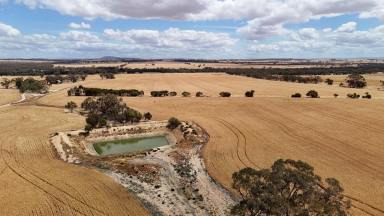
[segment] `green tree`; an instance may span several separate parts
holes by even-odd
[[[152,118],[152,114],[150,112],[146,112],[145,114],[144,112],[144,119],[147,120],[151,120]]]
[[[220,92],[219,96],[220,95],[222,97],[231,97],[231,93],[229,92]]]
[[[254,97],[254,95],[255,91],[253,90],[249,91],[248,90],[245,94],[246,97]]]
[[[325,81],[325,83],[327,83],[329,85],[333,85],[334,82],[335,81],[329,78],[328,77]]]
[[[196,93],[196,97],[204,97],[204,93],[199,91],[199,92]]]
[[[1,86],[2,86],[6,89],[9,89],[10,85],[11,85],[12,81],[7,78],[2,78],[4,79],[0,82]]]
[[[306,95],[307,97],[314,98],[319,98],[319,96],[318,92],[314,90],[310,90]]]
[[[168,122],[167,128],[173,130],[177,128],[181,123],[177,118],[173,117],[169,119]]]
[[[191,93],[189,92],[184,91],[183,93],[182,91],[182,96],[185,97],[190,97],[191,95]]]
[[[71,111],[69,112],[73,112],[74,109],[78,107],[76,103],[72,101],[71,101],[69,102],[65,105],[66,110],[67,109]]]
[[[271,169],[255,170],[251,168],[245,168],[233,174],[233,187],[238,191],[242,198],[240,202],[231,208],[231,215],[251,216],[262,215],[282,215],[286,216],[309,215],[343,216],[347,214],[350,207],[350,201],[345,199],[343,195],[343,189],[340,184],[336,179],[330,178],[322,182],[320,177],[314,173],[314,168],[308,164],[302,161],[286,160],[279,159],[275,162]]]
[[[348,85],[349,88],[363,88],[367,86],[367,83],[364,77],[360,74],[350,74],[345,81]]]

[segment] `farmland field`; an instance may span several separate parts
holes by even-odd
[[[79,104],[85,97],[67,97],[67,91],[70,86],[81,85],[87,87],[136,89],[145,91],[145,97],[135,98],[123,98],[128,105],[143,112],[150,111],[156,120],[163,120],[173,116],[186,120],[195,121],[209,133],[210,141],[204,149],[203,155],[208,171],[213,178],[227,188],[231,189],[231,174],[243,167],[266,168],[279,158],[303,160],[314,166],[317,173],[323,177],[334,177],[340,180],[354,207],[352,213],[356,215],[384,215],[384,150],[383,146],[384,134],[384,91],[377,90],[380,80],[384,80],[383,75],[366,75],[370,87],[361,90],[351,89],[323,84],[302,84],[263,80],[223,74],[141,74],[139,75],[118,75],[116,80],[101,80],[99,76],[89,76],[85,82],[53,86],[54,92],[29,105],[22,105],[0,109],[0,119],[8,119],[0,122],[0,129],[5,136],[0,137],[1,152],[0,181],[5,189],[0,191],[0,204],[9,208],[0,208],[0,214],[31,214],[33,208],[35,214],[44,215],[60,212],[64,215],[70,214],[101,215],[105,214],[124,215],[143,215],[147,212],[120,186],[109,178],[96,171],[67,164],[56,160],[48,142],[49,134],[60,131],[84,127],[84,119],[73,114],[65,114],[62,107],[69,101],[74,101]],[[148,96],[152,90],[189,91],[193,94],[198,91],[204,92],[208,97],[198,98],[194,97],[188,98],[177,97],[153,98]],[[304,95],[310,89],[318,90],[321,99],[290,99],[291,94],[298,92]],[[368,91],[374,96],[372,100],[358,100],[346,99],[346,94],[355,92],[361,94]],[[244,91],[255,89],[256,98],[244,98]],[[218,95],[222,91],[230,91],[234,97],[221,99]],[[25,203],[24,208],[19,208],[16,204],[21,202]],[[340,94],[339,98],[332,97],[335,93]],[[340,76],[337,80],[345,79]]]
[[[0,89],[0,106],[3,105],[18,101],[20,99],[20,95],[18,91],[13,89]]]

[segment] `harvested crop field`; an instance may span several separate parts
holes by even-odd
[[[0,129],[2,133],[0,140],[1,149],[0,154],[0,183],[3,187],[0,191],[0,215],[145,215],[146,212],[137,201],[128,194],[123,187],[117,184],[111,179],[96,171],[68,164],[56,159],[49,140],[49,135],[57,131],[75,129],[82,125],[83,119],[77,116],[63,113],[62,109],[49,108],[30,106],[14,106],[0,109]]]
[[[210,140],[204,150],[204,157],[208,171],[215,180],[230,190],[232,173],[244,167],[267,168],[278,158],[300,159],[310,163],[323,178],[334,177],[341,181],[347,195],[353,200],[353,215],[384,215],[384,150],[383,146],[384,134],[384,92],[377,90],[380,78],[367,76],[368,81],[376,84],[362,90],[344,88],[322,84],[301,84],[271,81],[221,74],[141,74],[139,75],[118,75],[116,80],[102,80],[97,76],[91,76],[81,84],[87,87],[136,89],[145,91],[146,95],[152,90],[187,91],[193,92],[200,91],[211,97],[197,98],[168,97],[164,98],[154,98],[147,96],[139,98],[124,98],[128,105],[143,112],[150,111],[156,120],[164,120],[172,116],[196,122],[210,133]],[[0,137],[2,166],[0,179],[6,187],[0,193],[1,206],[11,206],[0,210],[9,213],[28,214],[36,210],[42,214],[62,210],[68,213],[79,211],[87,215],[104,213],[124,216],[124,211],[137,215],[146,213],[137,202],[118,185],[110,179],[95,171],[66,164],[55,159],[48,142],[50,133],[78,128],[84,126],[84,119],[72,114],[64,114],[62,106],[70,100],[80,103],[85,97],[67,97],[67,88],[75,84],[53,86],[57,91],[38,100],[36,104],[44,107],[27,105],[0,109],[0,118],[12,120],[0,122],[0,130],[9,135]],[[318,90],[322,99],[291,99],[290,95],[297,92],[304,94],[311,89]],[[345,99],[345,94],[354,92],[362,94],[368,91],[373,95],[373,100],[359,100]],[[216,95],[222,91],[231,91],[235,97],[229,98],[220,98]],[[255,89],[256,98],[244,98],[244,91]],[[14,203],[25,202],[24,209],[19,208]],[[24,193],[23,197],[9,195],[17,192]],[[341,98],[333,99],[333,93],[338,93]],[[117,207],[111,208],[111,203]]]
[[[3,105],[18,101],[19,99],[20,101],[20,92],[19,94],[18,90],[10,89],[0,89],[0,106]]]

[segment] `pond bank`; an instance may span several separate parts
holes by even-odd
[[[201,155],[201,149],[208,141],[209,135],[196,124],[192,122],[185,122],[177,129],[171,131],[166,128],[166,122],[147,122],[136,125],[94,130],[88,137],[81,136],[82,131],[60,132],[51,137],[51,141],[61,159],[68,162],[97,169],[110,176],[132,193],[155,215],[226,215],[230,206],[234,204],[235,200],[227,191],[213,181],[206,171]],[[96,141],[101,141],[153,136],[161,134],[166,135],[167,139],[172,141],[169,145],[145,151],[127,154],[103,156],[99,156],[90,145]]]

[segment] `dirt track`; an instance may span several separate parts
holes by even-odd
[[[375,99],[368,100],[335,99],[331,97],[336,91],[342,95],[353,92],[364,92],[368,90],[356,90],[324,85],[305,85],[229,76],[221,74],[194,75],[166,75],[150,74],[146,75],[121,75],[115,80],[101,80],[96,77],[90,77],[84,85],[88,87],[129,88],[136,88],[147,91],[165,89],[179,91],[203,91],[214,97],[220,91],[228,90],[234,93],[235,98],[220,98],[216,97],[204,98],[153,98],[149,97],[137,98],[124,98],[128,105],[143,111],[150,111],[158,121],[174,116],[187,120],[194,120],[207,130],[212,138],[204,150],[204,156],[208,170],[212,176],[226,187],[230,189],[232,173],[245,166],[260,168],[268,167],[276,160],[280,158],[300,159],[308,162],[315,167],[317,173],[324,177],[334,177],[340,180],[348,195],[353,199],[354,215],[384,215],[384,150],[382,140],[384,140],[384,99],[384,92],[375,91],[376,86],[368,87]],[[35,107],[34,106],[0,109],[0,119],[10,118],[12,120],[0,122],[0,130],[10,135],[0,137],[2,163],[0,167],[3,171],[0,179],[6,187],[0,194],[1,206],[7,205],[15,208],[2,208],[0,211],[30,213],[32,209],[45,213],[51,209],[64,209],[69,213],[77,209],[87,215],[91,213],[98,214],[98,210],[106,212],[113,210],[115,215],[119,215],[125,210],[143,212],[124,190],[108,178],[94,171],[68,165],[54,159],[47,140],[49,133],[73,128],[77,129],[83,125],[83,119],[63,113],[62,109]],[[62,106],[71,99],[79,103],[85,98],[77,97],[67,98],[65,89],[38,100],[39,105]],[[318,90],[323,99],[292,99],[288,96],[297,91],[304,93],[311,89]],[[257,98],[242,98],[244,90],[256,89]],[[23,176],[35,183],[30,183],[12,171],[7,164]],[[114,208],[107,206],[106,199],[118,207]],[[22,193],[24,197],[8,196],[15,193]],[[19,203],[25,203],[25,209],[15,205]],[[97,190],[90,182],[97,182]],[[54,87],[61,89],[71,85]],[[56,200],[53,196],[61,198],[62,202]],[[47,190],[51,195],[41,190]]]

